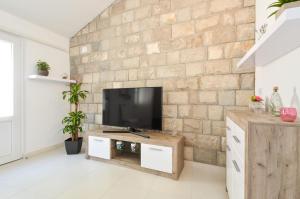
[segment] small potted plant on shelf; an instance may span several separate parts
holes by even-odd
[[[289,8],[298,7],[300,7],[300,0],[277,0],[277,1],[273,3],[268,6],[268,10],[270,8],[279,8],[279,9],[271,13],[269,16],[270,17],[274,15],[275,15],[277,19],[283,12],[285,10]]]
[[[84,100],[87,96],[88,92],[89,91],[81,90],[81,84],[79,83],[74,83],[76,84],[71,84],[70,91],[63,91],[63,100],[67,99],[70,103],[70,104],[74,106],[74,111],[70,112],[67,116],[63,118],[62,122],[64,126],[63,131],[64,134],[69,134],[72,136],[66,140],[65,141],[65,147],[67,154],[76,154],[80,153],[83,139],[82,137],[79,137],[79,133],[83,132],[83,121],[86,117],[85,113],[82,113],[84,112],[78,110],[79,106],[80,100]]]
[[[44,61],[38,60],[37,65],[36,63],[38,74],[39,75],[44,76],[48,76],[49,74],[50,67],[48,63]]]

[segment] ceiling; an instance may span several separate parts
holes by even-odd
[[[0,0],[0,9],[9,13],[13,15],[17,16],[48,29],[56,33],[69,38],[73,36],[76,33],[111,4],[115,0]]]

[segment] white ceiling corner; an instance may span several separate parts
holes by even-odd
[[[0,0],[0,9],[14,15],[24,19],[30,22],[48,29],[58,34],[69,38],[76,34],[76,33],[93,19],[111,4],[112,4],[114,0]]]

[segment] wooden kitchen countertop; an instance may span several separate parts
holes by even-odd
[[[300,123],[299,119],[295,122],[284,122],[279,118],[281,117],[275,117],[273,116],[269,113],[256,113],[249,111],[229,111],[227,114],[228,117],[236,123],[244,130],[246,130],[248,126],[248,123],[263,124],[274,125],[278,125],[296,127],[300,127]]]

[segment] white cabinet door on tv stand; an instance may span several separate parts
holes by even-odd
[[[91,157],[96,157],[106,159],[111,159],[111,140],[108,138],[99,137],[93,136],[89,136],[88,141],[89,142],[88,147],[88,155],[93,156]]]
[[[164,172],[171,173],[172,173],[173,168],[172,161],[172,148],[170,147],[159,146],[155,145],[145,144],[141,143],[141,165],[142,167],[151,169]]]

